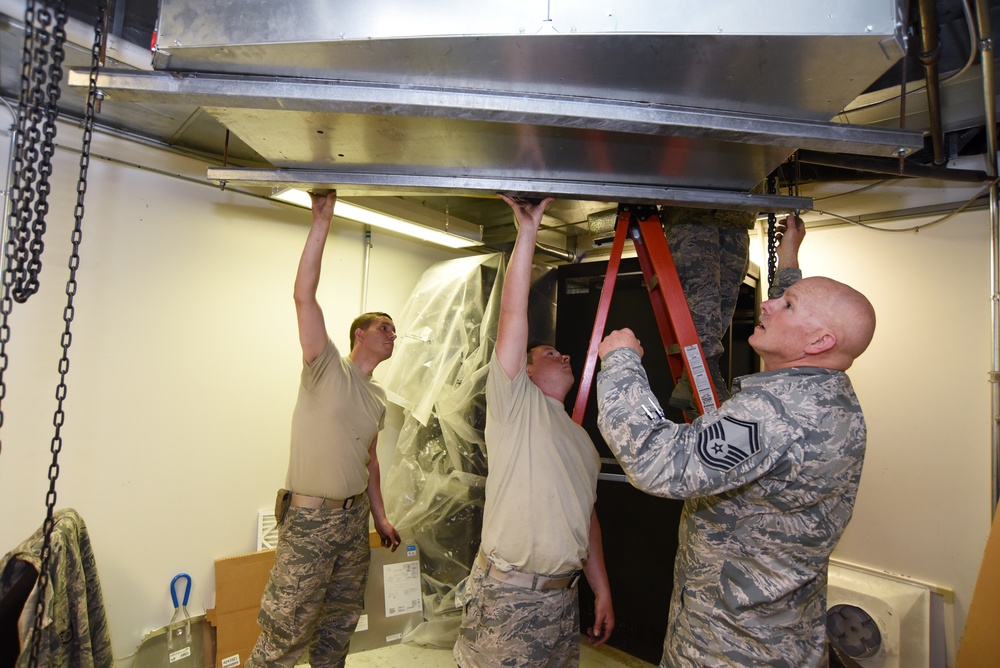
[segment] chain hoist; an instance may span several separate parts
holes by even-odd
[[[767,276],[769,294],[774,284],[775,276],[777,272],[777,255],[778,239],[776,230],[777,216],[771,211],[768,215],[767,248],[768,271]],[[799,197],[799,185],[801,178],[800,163],[797,151],[791,158],[793,175],[786,178],[789,197]],[[767,194],[772,195],[777,194],[777,178],[773,172],[767,179],[766,184]],[[795,216],[799,215],[800,211],[796,209]]]
[[[767,272],[767,280],[769,292],[774,283],[776,270],[777,260],[776,248],[777,250],[776,227],[777,215],[773,212],[768,212],[768,219],[767,242],[767,259],[768,263]],[[767,179],[767,194],[772,195],[776,194],[777,190],[776,185],[776,177],[772,174]]]
[[[3,294],[0,300],[0,406],[7,391],[3,377],[8,363],[6,344],[10,338],[9,318],[13,301],[22,302],[37,291],[45,226],[44,217],[48,212],[49,179],[52,169],[65,37],[66,8],[64,0],[49,4],[28,0],[25,17],[25,43],[17,128],[14,135],[13,182],[3,277]],[[65,421],[64,402],[68,393],[66,379],[68,372],[78,268],[91,144],[98,97],[97,80],[106,33],[107,1],[100,0],[93,44],[79,170],[68,280],[66,286],[67,302],[62,315],[65,325],[61,338],[62,355],[58,365],[59,379],[55,395],[58,401],[53,420],[55,431],[50,448],[52,457],[48,472],[49,487],[46,496],[46,517],[42,527],[43,536],[37,585],[38,592],[28,667],[37,668],[40,657],[51,559],[57,481],[59,474],[59,455],[62,449],[62,427]],[[3,424],[3,414],[0,408],[0,428]]]

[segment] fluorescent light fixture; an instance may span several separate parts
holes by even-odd
[[[385,229],[432,243],[456,249],[482,245],[480,227],[466,221],[439,214],[419,205],[415,205],[395,197],[354,198],[350,203],[339,198],[335,202],[334,215],[343,218],[364,224]],[[289,188],[274,191],[272,198],[311,209],[311,198],[307,191]]]

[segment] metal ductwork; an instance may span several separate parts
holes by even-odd
[[[367,194],[545,192],[581,199],[653,202],[769,210],[808,208],[801,203],[746,194],[798,148],[885,157],[905,155],[924,146],[921,133],[830,122],[834,116],[904,55],[902,0],[840,0],[832,8],[789,0],[747,0],[713,3],[643,1],[609,7],[592,3],[488,0],[474,5],[448,0],[422,3],[418,12],[401,0],[381,0],[377,3],[265,3],[254,0],[162,0],[153,73],[110,69],[100,76],[106,105],[197,105],[273,167],[237,175],[234,168],[209,175],[217,182],[272,185],[295,178],[350,186]]]

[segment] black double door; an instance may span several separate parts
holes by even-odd
[[[602,529],[605,559],[611,585],[617,626],[608,644],[651,663],[660,662],[673,580],[673,567],[682,502],[648,495],[630,486],[596,427],[596,395],[592,388],[583,424],[597,447],[603,461],[596,506]],[[644,344],[643,362],[653,390],[663,406],[669,420],[684,421],[680,412],[666,405],[673,383],[638,260],[629,258],[622,261],[608,315],[607,331],[629,326]],[[570,357],[577,376],[581,374],[608,263],[596,262],[559,267],[555,346]],[[728,379],[756,371],[760,363],[746,341],[752,332],[758,307],[757,280],[752,273],[743,285],[733,325],[725,340],[727,350],[720,364]],[[584,630],[593,624],[593,595],[585,581],[580,586],[581,625]],[[567,396],[567,409],[571,411],[576,397],[576,387]]]

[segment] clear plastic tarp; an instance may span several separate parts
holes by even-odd
[[[420,549],[423,604],[426,620],[403,638],[403,642],[445,648],[453,646],[461,620],[461,609],[455,606],[454,589],[468,574],[480,542],[487,470],[485,442],[485,381],[495,342],[505,262],[501,253],[439,262],[423,274],[396,323],[399,336],[383,385],[390,400],[404,408],[404,419],[392,462],[382,486],[387,513],[394,526]],[[550,267],[536,267],[532,275],[532,334],[545,340],[554,334],[555,293],[554,270]]]
[[[454,588],[468,573],[480,541],[487,466],[483,434],[485,423],[485,380],[495,340],[500,291],[493,288],[502,284],[503,256],[496,254],[442,262],[426,270],[396,322],[400,334],[384,384],[389,399],[404,408],[404,418],[393,461],[382,487],[387,513],[398,530],[418,545],[421,553],[422,589],[426,621],[408,634],[402,641],[428,646],[449,647],[454,644],[462,612],[454,603]]]

